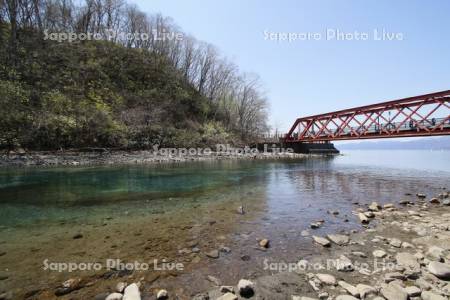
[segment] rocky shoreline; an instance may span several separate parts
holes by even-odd
[[[179,163],[179,162],[202,161],[234,160],[243,159],[256,159],[265,160],[263,159],[303,158],[311,155],[281,152],[277,153],[268,152],[260,153],[223,153],[213,152],[206,154],[202,153],[193,155],[181,153],[177,154],[163,154],[152,151],[105,151],[90,151],[86,152],[76,151],[52,152],[23,152],[0,156],[0,167],[16,167],[39,166],[47,167],[54,166],[84,166],[107,165],[144,164]]]
[[[444,190],[439,196],[428,199],[423,194],[409,195],[396,204],[386,204],[382,206],[375,202],[370,205],[362,206],[353,212],[354,217],[359,219],[363,225],[364,230],[318,236],[314,235],[314,229],[320,227],[320,220],[311,224],[311,229],[302,231],[302,235],[311,236],[311,242],[323,250],[322,255],[316,256],[308,260],[302,259],[292,264],[281,262],[272,262],[269,266],[274,268],[274,274],[257,278],[245,278],[238,280],[236,286],[221,285],[220,280],[211,276],[216,283],[217,288],[194,296],[194,300],[278,299],[307,300],[355,300],[359,299],[382,300],[450,300],[450,206],[449,193]],[[128,285],[123,282],[119,282],[114,292],[98,295],[97,300],[182,299],[175,295],[171,295],[164,289],[156,290],[154,294],[140,293],[139,288],[143,283],[139,282]],[[269,239],[261,239],[258,246],[264,249],[271,247]],[[332,214],[340,214],[336,210]]]

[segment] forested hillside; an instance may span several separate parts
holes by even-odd
[[[212,145],[216,143],[238,143],[251,141],[258,134],[267,130],[266,119],[266,102],[257,77],[240,72],[236,66],[222,57],[214,47],[184,34],[178,39],[170,37],[170,33],[183,33],[172,21],[159,15],[148,15],[120,0],[88,0],[83,2],[64,0],[0,0],[0,147],[6,149],[22,148],[34,150],[98,147],[143,149],[156,145],[170,147]],[[49,38],[49,33],[72,33],[94,33],[99,39],[67,41],[56,41]],[[150,38],[146,40],[133,38],[119,34],[111,37],[111,33],[146,33]]]

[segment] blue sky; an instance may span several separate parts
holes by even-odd
[[[183,30],[199,39],[216,45],[222,54],[236,63],[242,71],[258,74],[262,79],[270,105],[270,124],[286,131],[297,117],[438,91],[450,89],[450,1],[386,0],[369,1],[331,0],[298,1],[292,0],[273,1],[259,0],[223,0],[219,1],[193,0],[133,0],[144,12],[161,14],[172,17]],[[322,35],[320,40],[281,42],[265,39],[264,30],[271,32],[318,33]],[[369,40],[326,40],[327,29],[349,33],[369,33]],[[373,29],[401,34],[404,39],[391,41],[374,41]]]

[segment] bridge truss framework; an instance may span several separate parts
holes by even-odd
[[[391,101],[332,112],[313,116],[298,118],[292,126],[285,138],[285,142],[317,142],[337,140],[347,140],[404,137],[450,135],[450,90],[440,92]]]

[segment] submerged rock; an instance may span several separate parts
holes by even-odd
[[[344,245],[348,244],[349,240],[349,237],[345,235],[335,234],[330,234],[326,237],[334,243],[338,245]]]
[[[369,222],[369,218],[363,213],[359,213],[358,215],[359,219],[362,224],[368,224]]]
[[[316,242],[318,244],[323,246],[324,247],[329,247],[331,246],[331,242],[327,239],[322,237],[316,236],[311,237],[313,238],[314,242]]]
[[[210,258],[216,259],[219,258],[219,254],[220,255],[218,250],[212,250],[210,251],[205,253],[206,256]]]
[[[381,210],[382,207],[376,202],[372,202],[369,206],[369,210],[372,211],[377,211]]]
[[[268,239],[263,239],[259,241],[259,246],[263,248],[267,248],[269,247],[269,243],[270,243]]]

